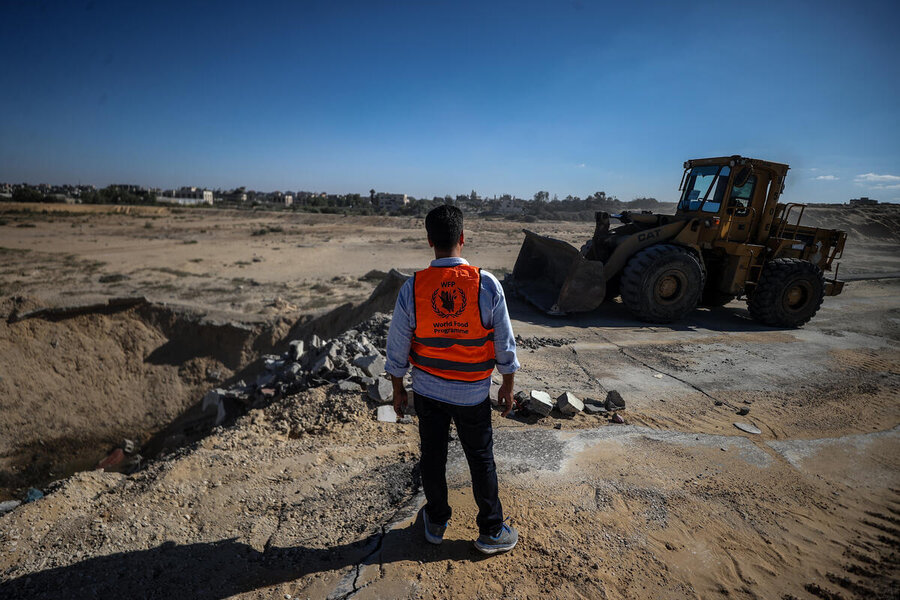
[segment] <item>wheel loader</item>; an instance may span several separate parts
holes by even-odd
[[[679,190],[681,194],[675,215],[655,214],[648,211],[613,214],[597,211],[594,236],[578,250],[569,243],[527,231],[509,282],[513,291],[549,314],[563,314],[594,310],[604,301],[620,295],[623,303],[636,317],[646,322],[665,323],[679,320],[699,306],[721,306],[740,296],[746,296],[750,315],[759,322],[776,327],[800,327],[815,315],[825,297],[840,294],[845,283],[837,279],[837,265],[831,278],[832,263],[841,257],[846,239],[846,232],[801,225],[805,204],[779,203],[789,165],[738,156],[686,160]],[[610,218],[619,220],[623,224],[610,229]]]

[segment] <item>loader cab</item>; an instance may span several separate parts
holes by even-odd
[[[776,203],[783,187],[784,179],[789,166],[736,156],[686,161],[681,189],[682,193],[676,212],[707,220],[715,225],[709,233],[713,239],[744,243],[754,243],[767,239]],[[702,236],[711,241],[710,236]]]

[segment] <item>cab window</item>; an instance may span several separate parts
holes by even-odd
[[[729,204],[730,207],[746,208],[750,206],[757,179],[755,175],[750,175],[746,182],[742,187],[734,186],[730,197]]]
[[[711,165],[694,167],[690,172],[687,178],[683,195],[677,209],[684,211],[698,211],[702,205],[703,212],[717,213],[721,207],[730,174],[730,167]],[[705,197],[707,202],[702,203]]]

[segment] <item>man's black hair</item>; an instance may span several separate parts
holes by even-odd
[[[428,236],[438,250],[448,251],[456,245],[463,230],[463,213],[458,207],[445,204],[432,209],[426,216],[425,225]]]

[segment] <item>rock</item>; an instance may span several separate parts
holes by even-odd
[[[123,451],[127,454],[133,454],[135,450],[135,442],[128,439],[124,439],[122,445]]]
[[[301,340],[294,340],[289,343],[290,350],[289,351],[289,356],[295,361],[299,361],[304,353],[304,342]]]
[[[353,365],[359,368],[367,375],[371,377],[377,377],[384,371],[385,365],[385,359],[379,354],[372,354],[360,357],[352,361]]]
[[[372,269],[360,278],[359,276],[359,280],[364,281],[381,281],[387,277],[388,273],[376,269]]]
[[[408,414],[404,414],[403,416],[399,418],[398,423],[405,424],[412,424],[412,417]]]
[[[558,422],[554,424],[554,429],[560,429],[562,428],[562,424]]]
[[[336,361],[340,356],[343,350],[341,344],[335,340],[331,340],[333,341],[328,342],[323,349],[324,353],[333,361]]]
[[[8,501],[0,502],[0,516],[14,509],[19,506],[21,502],[17,500],[10,500]]]
[[[24,503],[28,503],[33,502],[40,499],[44,497],[44,495],[42,491],[36,488],[31,488],[27,491]],[[121,453],[121,449],[116,449],[120,451]]]
[[[757,435],[762,433],[761,430],[750,424],[742,423],[738,422],[734,422],[733,425],[740,430],[748,433]]]
[[[393,388],[391,383],[384,379],[378,379],[376,382],[368,386],[367,393],[370,398],[376,402],[383,403],[391,401]]]
[[[393,406],[388,404],[389,405],[383,405],[378,407],[377,412],[377,420],[381,422],[390,422],[397,423],[397,416],[394,410]]]
[[[737,412],[738,415],[743,416],[749,414],[750,410],[748,407],[741,407]]]
[[[557,408],[563,415],[572,416],[581,412],[584,408],[584,403],[570,392],[565,392],[557,398]]]
[[[543,391],[536,390],[532,390],[529,395],[527,407],[530,411],[541,415],[546,416],[550,414],[553,408],[553,403],[549,394]]]
[[[610,390],[607,395],[605,403],[605,408],[609,411],[625,410],[625,402],[621,395],[615,390]]]
[[[665,376],[661,373],[657,373],[653,375],[653,377],[659,379],[661,379]]]
[[[310,340],[310,346],[315,349],[318,350],[322,348],[324,344],[323,340],[314,334]]]
[[[358,392],[362,391],[362,386],[356,382],[348,379],[339,382],[338,387],[341,391],[350,392]]]
[[[527,406],[528,400],[528,396],[525,392],[520,390],[521,391],[516,392],[513,397],[515,406],[517,408],[522,408]]]
[[[293,362],[286,368],[286,373],[290,376],[295,379],[299,378],[302,375],[303,369],[301,364],[297,362]]]
[[[367,388],[370,386],[375,384],[378,380],[375,378],[364,375],[358,378],[359,383]]]
[[[281,359],[281,357],[273,355],[265,355],[264,358],[264,365],[267,371],[279,371],[283,368],[284,364],[284,360]]]
[[[590,414],[608,414],[609,411],[604,407],[597,404],[584,402],[584,411]]]
[[[205,413],[210,407],[215,407],[216,413],[214,424],[219,425],[224,421],[226,414],[223,401],[223,396],[225,395],[225,391],[220,389],[214,389],[206,393],[202,399],[201,410]]]
[[[315,375],[322,375],[333,370],[334,366],[331,359],[328,355],[323,355],[315,362],[311,369],[311,373]]]
[[[610,420],[614,423],[617,424],[625,424],[625,420],[622,416],[617,413],[615,413]]]

